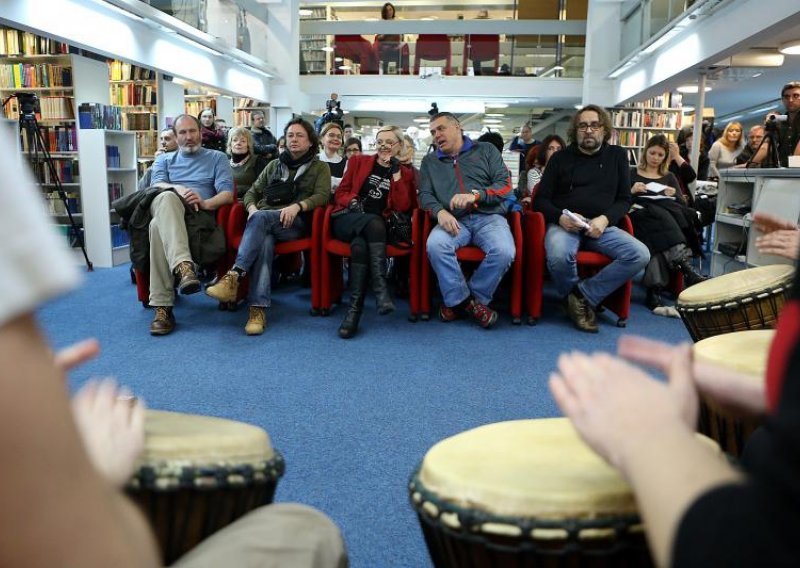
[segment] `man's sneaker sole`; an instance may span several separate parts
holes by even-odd
[[[181,294],[185,295],[189,295],[197,293],[201,290],[201,284],[199,280],[194,280],[185,283],[181,286],[179,286],[178,290]]]

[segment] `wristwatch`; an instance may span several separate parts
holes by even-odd
[[[479,202],[480,198],[480,192],[477,190],[474,189],[470,191],[473,195],[475,205],[476,204]]]

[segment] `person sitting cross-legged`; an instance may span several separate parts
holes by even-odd
[[[287,143],[287,151],[281,154],[279,158],[269,163],[244,197],[244,203],[249,215],[245,230],[234,265],[217,283],[207,288],[205,293],[221,302],[236,302],[239,283],[244,275],[250,271],[249,316],[244,331],[249,335],[261,335],[266,327],[266,310],[271,304],[271,270],[276,242],[300,239],[311,230],[308,212],[329,202],[331,190],[329,168],[318,160],[316,151],[318,140],[312,125],[298,117],[287,122],[284,133]],[[277,179],[294,183],[294,198],[290,204],[272,205],[267,200],[265,188]]]
[[[200,121],[189,115],[179,115],[173,123],[177,137],[178,151],[159,155],[153,166],[152,181],[153,186],[167,186],[175,191],[162,191],[152,201],[150,208],[152,219],[149,225],[149,260],[150,280],[149,304],[155,308],[155,315],[150,327],[150,335],[166,335],[173,331],[176,324],[173,312],[174,298],[174,272],[179,276],[178,291],[183,294],[191,294],[200,291],[201,284],[197,276],[189,244],[192,237],[187,230],[185,218],[187,209],[193,209],[201,214],[213,215],[214,211],[223,205],[233,202],[233,175],[227,156],[222,152],[201,147]]]
[[[443,299],[439,314],[442,321],[450,322],[466,314],[484,328],[491,328],[498,319],[497,313],[488,306],[502,278],[515,258],[515,244],[505,215],[507,211],[506,200],[515,201],[509,172],[496,148],[489,143],[474,142],[464,135],[458,119],[449,112],[441,112],[431,117],[430,128],[437,150],[426,155],[421,164],[419,197],[421,206],[438,222],[427,239],[427,252],[438,280]],[[472,243],[483,250],[486,256],[467,283],[456,256],[457,249]]]

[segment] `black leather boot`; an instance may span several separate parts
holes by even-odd
[[[338,333],[341,338],[348,339],[354,336],[357,332],[360,319],[362,313],[367,282],[369,275],[369,267],[364,264],[351,263],[349,275],[350,291],[350,302],[347,313],[338,330]]]
[[[661,297],[662,289],[659,287],[647,287],[646,305],[648,309],[653,310],[664,305]]]
[[[688,287],[709,279],[696,270],[689,260],[684,260],[677,264],[677,268],[681,271],[684,277],[687,288]]]
[[[395,310],[395,306],[389,293],[386,276],[386,248],[384,244],[380,243],[372,243],[368,244],[370,263],[370,268],[372,283],[372,288],[375,295],[379,314],[384,315],[391,313]]]

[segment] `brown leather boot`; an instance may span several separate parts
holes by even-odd
[[[173,312],[172,306],[154,306],[155,311],[154,318],[150,325],[150,334],[155,336],[166,335],[172,332],[176,325],[176,321]]]
[[[181,294],[188,295],[199,292],[201,288],[201,284],[196,274],[194,263],[190,261],[182,261],[175,269],[175,271],[179,277],[178,290]]]
[[[596,333],[599,331],[596,320],[595,312],[585,298],[579,296],[572,291],[567,298],[567,311],[570,318],[579,330],[592,333]]]

